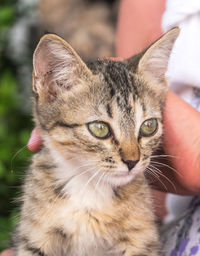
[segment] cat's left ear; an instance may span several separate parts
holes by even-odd
[[[137,72],[143,75],[145,79],[151,82],[162,85],[166,86],[165,78],[165,74],[167,70],[169,59],[173,46],[178,36],[180,31],[178,27],[176,27],[165,34],[144,51],[144,52],[139,59],[138,63],[137,64]],[[131,64],[131,57],[129,60],[129,64]]]
[[[53,34],[48,34],[43,36],[38,44],[33,56],[33,90],[39,97],[47,100],[47,101],[56,99],[63,91],[74,91],[84,83],[82,81],[88,80],[92,74],[85,64],[78,55],[67,42],[58,36]]]

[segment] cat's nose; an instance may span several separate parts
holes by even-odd
[[[140,161],[138,160],[133,160],[135,161],[131,160],[121,160],[127,165],[129,172],[132,168],[136,167],[134,166]]]

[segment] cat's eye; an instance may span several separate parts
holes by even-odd
[[[89,123],[88,124],[88,128],[90,132],[93,136],[98,138],[101,139],[105,139],[109,137],[111,133],[110,134],[110,129],[109,125],[101,121],[97,121]]]
[[[158,128],[158,124],[157,119],[153,118],[151,119],[149,119],[143,122],[140,128],[140,136],[145,137],[153,136],[157,130]]]

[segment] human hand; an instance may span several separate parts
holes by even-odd
[[[12,249],[8,249],[4,251],[0,254],[0,256],[14,256],[13,250]]]
[[[42,140],[40,136],[39,132],[37,128],[36,128],[32,131],[31,136],[28,142],[27,146],[30,151],[35,152],[39,151],[41,149],[42,145]]]

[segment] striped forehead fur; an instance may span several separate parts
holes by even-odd
[[[135,82],[135,79],[132,72],[131,71],[129,66],[122,62],[119,62],[107,60],[98,60],[98,61],[91,63],[87,64],[94,74],[101,75],[102,75],[103,79],[103,81],[105,84],[103,93],[105,93],[105,89],[106,91],[106,95],[108,95],[110,99],[116,98],[118,105],[121,109],[123,111],[127,110],[128,112],[128,103],[130,94],[132,94],[134,99],[137,95],[137,86]]]
[[[134,59],[133,57],[131,65],[129,65],[125,62],[119,62],[107,60],[100,60],[91,63],[87,63],[90,70],[94,73],[92,74],[101,75],[103,81],[102,82],[106,85],[101,84],[102,90],[100,90],[105,99],[105,94],[111,102],[114,98],[115,99],[120,110],[124,113],[130,114],[132,110],[133,112],[134,101],[139,100],[144,112],[146,111],[148,103],[150,103],[154,98],[154,103],[155,109],[162,112],[163,105],[165,96],[165,89],[158,88],[155,84],[151,87],[151,81],[147,82],[145,78],[137,72],[138,56],[135,56],[136,60],[133,65]]]

